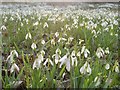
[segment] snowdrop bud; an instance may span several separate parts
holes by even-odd
[[[108,70],[110,69],[110,65],[108,63],[105,65],[105,69]]]
[[[119,66],[115,66],[115,72],[119,73]]]
[[[84,57],[87,58],[88,56],[89,53],[90,55],[90,51],[87,49],[85,49],[84,53]]]
[[[109,54],[109,48],[108,47],[105,49],[105,53],[108,54]]]
[[[41,42],[44,46],[45,42],[43,39]]]
[[[65,76],[65,71],[62,76],[63,79]]]
[[[26,35],[25,39],[27,40],[28,38],[31,39],[32,39],[31,33],[29,31]]]
[[[81,54],[83,54],[85,49],[85,46],[82,46]]]
[[[34,43],[32,43],[31,47],[33,50],[37,48],[36,44]]]

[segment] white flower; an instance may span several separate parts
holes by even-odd
[[[91,71],[92,71],[88,62],[86,60],[86,62],[80,69],[80,73],[83,74],[90,73],[87,75],[91,75]]]
[[[96,81],[95,87],[96,85],[96,87],[100,85],[101,81],[99,77],[97,75],[94,80],[95,83]]]
[[[64,78],[66,74],[65,71],[62,76],[62,78]]]
[[[45,42],[43,39],[41,42],[44,46]]]
[[[103,49],[100,47],[99,47],[96,52],[97,57],[99,58],[103,57],[104,53]]]
[[[1,30],[6,30],[6,26],[4,25],[2,25],[1,28]]]
[[[61,57],[60,58],[61,50],[58,48],[57,47],[55,54],[53,55],[52,56],[53,59],[55,56],[55,63],[56,65],[59,61]]]
[[[55,35],[57,38],[59,36],[59,32],[56,32]]]
[[[109,22],[105,21],[101,23],[101,26],[105,27],[109,24],[107,23]]]
[[[73,37],[69,37],[68,40],[69,41],[65,44],[70,44],[74,38]]]
[[[50,58],[47,58],[45,62],[42,64],[46,66],[47,63],[49,63],[53,66],[54,65]]]
[[[56,50],[56,54],[59,53],[57,54],[61,54],[61,51],[58,47]]]
[[[6,61],[10,62],[8,63],[10,64],[14,62],[14,58],[13,60],[15,54],[16,57],[18,57],[18,54],[16,50],[13,50],[9,53],[11,54],[7,57]]]
[[[61,57],[60,56],[58,53],[55,54],[51,57],[54,58],[55,56],[55,64],[59,64],[58,63]]]
[[[43,50],[42,50],[39,52],[43,55],[45,55],[45,51]]]
[[[32,39],[31,33],[29,31],[26,35],[25,39],[27,40],[28,38],[31,39]]]
[[[82,46],[81,53],[82,55],[85,50],[85,46]]]
[[[69,37],[68,40],[70,43],[74,38],[73,37]]]
[[[84,47],[86,46],[83,46],[81,52],[82,55],[84,52],[84,57],[87,58],[88,56],[89,53],[90,55],[90,51],[89,50]]]
[[[114,67],[113,67],[115,71],[115,72],[119,73],[119,65],[118,61],[116,61]]]
[[[119,66],[115,66],[115,72],[119,73]]]
[[[61,40],[66,41],[68,40],[65,38],[59,38],[58,42],[61,42]]]
[[[37,26],[39,24],[38,21],[34,23],[33,22],[33,26]]]
[[[108,47],[105,49],[105,53],[108,54],[109,54],[109,48]]]
[[[19,72],[20,69],[19,68],[15,63],[13,63],[11,68],[10,69],[10,73],[11,73],[17,70]]]
[[[88,56],[89,53],[90,55],[90,51],[87,49],[85,49],[84,53],[84,57],[87,58]]]
[[[68,54],[65,55],[58,61],[62,63],[60,64],[59,68],[61,68],[61,67],[64,63],[68,72],[70,71],[70,57],[68,57]]]
[[[118,25],[118,21],[116,20],[114,20],[113,24],[116,25]]]
[[[105,65],[105,69],[108,70],[110,69],[110,65],[108,63]]]
[[[80,44],[85,41],[81,39],[79,39],[79,44]]]
[[[21,21],[21,27],[23,27],[23,23]]]
[[[38,55],[38,56],[37,60],[36,58],[33,64],[33,69],[37,68],[38,70],[40,67],[41,62],[44,60],[44,59],[42,54]]]
[[[31,47],[33,50],[37,48],[36,44],[34,43],[32,43]]]
[[[51,42],[51,44],[55,45],[55,39],[52,39]]]
[[[13,88],[19,87],[23,82],[24,81],[13,81],[12,84],[14,85]]]
[[[73,66],[74,66],[74,62],[75,62],[75,66],[77,66],[78,61],[77,63],[77,57],[75,55],[75,51],[72,51],[71,55],[72,65]]]
[[[44,28],[48,27],[48,23],[46,22],[45,21],[43,28]]]

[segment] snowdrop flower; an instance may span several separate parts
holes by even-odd
[[[31,47],[33,50],[37,48],[36,44],[34,43],[32,43]]]
[[[85,49],[84,53],[84,57],[87,58],[88,56],[89,53],[90,55],[90,51],[87,49]]]
[[[118,25],[118,21],[116,20],[114,20],[113,24],[116,25]]]
[[[61,40],[66,41],[68,40],[65,38],[59,38],[58,42],[61,42]]]
[[[58,48],[57,47],[56,52],[52,57],[53,59],[55,56],[55,63],[56,65],[59,61],[61,57],[60,54],[61,54],[61,50]]]
[[[68,57],[68,54],[65,55],[58,61],[62,63],[60,64],[59,68],[61,68],[64,63],[68,72],[70,71],[70,57]]]
[[[103,49],[100,47],[99,47],[96,52],[97,57],[99,58],[103,57],[104,53]]]
[[[105,21],[101,23],[101,26],[106,27],[108,24],[109,23]]]
[[[110,69],[110,65],[108,63],[105,65],[105,69],[108,70]]]
[[[97,75],[94,80],[95,83],[96,81],[95,87],[96,85],[96,87],[100,85],[101,81],[99,77]]]
[[[108,54],[109,54],[109,48],[108,47],[105,49],[105,53]]]
[[[62,78],[64,78],[66,74],[65,71],[62,76]]]
[[[82,46],[81,53],[82,54],[83,54],[85,50],[85,46]]]
[[[119,66],[115,66],[115,72],[119,73]]]
[[[45,44],[45,40],[43,40],[40,42],[44,45]]]
[[[85,41],[81,39],[79,39],[79,44],[80,44]]]
[[[45,21],[43,28],[44,28],[48,27],[48,23],[46,22]]]
[[[74,38],[73,37],[69,37],[68,40],[70,43]]]
[[[81,54],[82,54],[84,53],[84,57],[87,58],[88,56],[89,53],[90,55],[90,51],[84,47],[86,47],[87,46],[83,46],[81,50]]]
[[[29,31],[26,35],[25,39],[27,40],[28,38],[31,39],[32,39],[31,33]]]
[[[4,25],[2,25],[1,28],[1,30],[6,30],[6,26]]]
[[[56,32],[55,35],[57,38],[59,36],[59,32]]]
[[[23,23],[21,21],[21,27],[23,27]]]
[[[17,70],[19,72],[20,69],[19,68],[15,63],[13,63],[10,69],[10,73],[11,73]]]
[[[42,54],[38,55],[38,56],[37,60],[36,58],[33,64],[33,69],[37,68],[38,70],[40,68],[41,64],[42,61],[43,63],[44,58]]]
[[[67,44],[70,44],[70,41],[71,43],[74,38],[72,37],[69,37],[68,40]]]
[[[19,87],[23,82],[24,81],[22,81],[14,81],[12,82],[13,88]]]
[[[77,57],[75,55],[75,51],[72,51],[71,55],[72,65],[73,66],[74,66],[74,62],[75,62],[75,66],[77,66],[78,61],[77,63]]]
[[[56,50],[56,53],[61,54],[61,51],[58,47]]]
[[[10,17],[10,20],[13,21],[15,19],[12,17]]]
[[[33,26],[37,26],[39,24],[38,21],[34,23],[33,22]]]
[[[11,54],[7,57],[6,62],[7,60],[10,65],[12,65],[10,64],[14,62],[14,58],[13,60],[14,56],[18,57],[18,54],[16,50],[13,50],[9,53]]]
[[[90,73],[87,75],[91,75],[91,71],[92,71],[88,62],[86,60],[86,63],[80,68],[80,72],[81,74],[85,74]]]
[[[52,39],[51,42],[51,44],[55,45],[55,39]]]
[[[53,66],[54,65],[50,58],[47,58],[45,62],[43,64],[45,67],[47,63],[49,63]]]
[[[116,61],[114,67],[115,72],[119,73],[119,65],[118,61]]]

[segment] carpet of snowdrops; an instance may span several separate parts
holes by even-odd
[[[97,4],[90,4],[85,6],[88,8],[80,8],[85,3],[72,5],[62,6],[56,6],[48,5],[44,3],[23,4],[18,4],[12,3],[14,4],[2,4],[0,7],[2,10],[0,14],[2,17],[2,23],[0,28],[2,33],[2,84],[3,88],[53,88],[111,88],[115,88],[115,87],[119,88],[120,84],[120,80],[118,54],[118,48],[119,50],[118,43],[118,19],[117,4],[107,4],[105,3],[101,5]],[[96,8],[93,7],[96,5]]]

